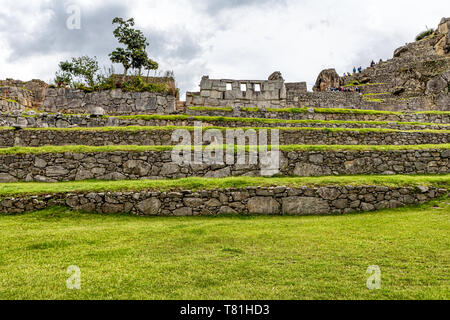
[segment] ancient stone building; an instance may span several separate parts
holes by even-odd
[[[296,93],[307,93],[307,86],[305,82],[295,83],[286,83],[279,72],[276,72],[269,77],[269,80],[243,80],[221,79],[211,79],[207,76],[203,77],[200,84],[200,92],[187,92],[186,106],[239,107],[280,108],[289,105],[288,97]]]

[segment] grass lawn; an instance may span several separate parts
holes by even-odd
[[[149,218],[126,216],[89,215],[58,208],[18,216],[0,216],[0,299],[450,299],[449,267],[450,261],[450,199],[418,207],[390,210],[374,213],[341,216],[277,217],[219,217]],[[382,290],[371,291],[366,288],[366,270],[371,264],[381,267]],[[82,289],[78,291],[66,289],[67,269],[71,264],[81,268]]]
[[[31,147],[20,147],[0,148],[0,155],[27,154],[63,153],[68,152],[74,153],[103,152],[118,152],[122,151],[135,152],[140,152],[153,151],[158,152],[171,151],[181,146],[144,146],[130,145],[96,146],[74,145],[67,145],[65,146],[53,146]],[[277,148],[282,151],[359,151],[391,151],[414,150],[437,150],[450,149],[450,144],[429,144],[425,145],[281,145]],[[256,146],[251,146],[223,145],[224,149],[231,146],[236,149],[244,149],[256,148]],[[203,146],[204,149],[218,148],[217,144],[208,146]],[[185,146],[183,149],[193,150],[195,146]],[[273,146],[266,146],[271,150]]]
[[[450,174],[444,175],[361,175],[339,176],[307,177],[282,177],[278,178],[250,177],[204,178],[194,177],[179,179],[155,180],[133,180],[111,181],[88,180],[52,183],[34,182],[0,183],[0,197],[27,195],[79,192],[119,192],[149,190],[169,191],[184,190],[204,190],[253,187],[265,187],[288,186],[292,187],[311,186],[329,186],[334,185],[338,186],[353,185],[402,187],[407,186],[432,186],[450,189]]]
[[[42,132],[48,131],[57,132],[75,132],[79,131],[84,132],[124,132],[165,131],[184,130],[193,131],[197,129],[204,131],[215,129],[223,131],[232,130],[253,130],[257,131],[264,130],[278,130],[282,132],[303,131],[314,131],[337,132],[355,132],[363,134],[377,133],[425,133],[450,134],[450,130],[436,130],[432,129],[416,130],[402,130],[378,128],[340,128],[318,127],[232,127],[234,128],[215,126],[204,127],[186,126],[127,126],[125,127],[82,127],[60,128],[53,127],[43,128],[25,128],[21,130],[25,131]],[[13,131],[14,127],[0,127],[0,134],[3,131]]]

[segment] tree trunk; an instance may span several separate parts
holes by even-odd
[[[124,68],[123,79],[122,78],[122,83],[126,82],[126,78],[128,70],[128,68]]]

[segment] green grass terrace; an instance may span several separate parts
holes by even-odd
[[[203,130],[208,130],[215,129],[223,131],[230,130],[254,130],[258,131],[263,130],[297,131],[316,131],[339,132],[356,132],[360,133],[381,132],[389,132],[408,133],[417,132],[430,133],[449,134],[450,130],[434,130],[430,129],[420,130],[402,130],[378,128],[326,128],[318,127],[320,128],[300,127],[273,127],[269,128],[265,127],[237,127],[233,128],[216,126],[203,127],[187,126],[129,126],[125,127],[83,127],[61,128],[25,128],[20,130],[29,131],[47,131],[74,132],[78,131],[95,132],[126,131],[126,132],[147,131],[173,131],[178,129],[192,131],[199,128]],[[0,131],[12,131],[17,129],[11,127],[0,127]]]
[[[72,145],[66,146],[53,146],[31,147],[22,147],[0,148],[0,155],[27,154],[62,153],[92,153],[115,152],[141,152],[152,151],[159,152],[183,149],[194,149],[194,146],[138,146],[134,145],[122,146],[94,146]],[[417,150],[446,150],[450,149],[450,144],[428,144],[426,145],[282,145],[278,146],[278,150],[287,152],[294,151],[381,151],[379,152],[388,151]],[[213,148],[230,148],[250,150],[260,149],[258,146],[251,146],[223,145],[221,146],[203,146],[204,149]],[[268,146],[269,151],[273,146]]]
[[[23,215],[0,216],[0,299],[8,300],[27,299],[105,299],[109,300],[118,299],[287,299],[348,299],[352,300],[417,299],[450,300],[448,276],[450,237],[450,200],[445,199],[420,206],[387,210],[379,212],[341,216],[275,217],[138,217],[119,215],[91,215],[56,207]],[[368,266],[380,266],[382,282],[381,290],[368,290],[366,286]],[[77,265],[81,271],[81,290],[66,290],[67,267]]]
[[[446,115],[450,115],[450,111],[431,111],[403,112],[386,111],[376,110],[347,109],[343,108],[312,108],[304,107],[302,108],[267,108],[265,112],[277,112],[300,113],[309,113],[311,108],[315,113],[346,114],[386,115],[397,115],[420,114],[427,114]],[[233,112],[233,107],[204,107],[200,106],[198,107],[189,107],[190,110],[195,111],[214,111]],[[262,110],[258,108],[242,108],[239,110],[250,112],[261,112]]]
[[[0,197],[5,197],[25,195],[35,195],[65,193],[90,192],[117,192],[140,191],[144,190],[167,191],[188,190],[192,191],[201,190],[211,190],[231,188],[262,187],[291,186],[289,187],[314,186],[343,186],[347,185],[380,186],[433,186],[448,189],[450,186],[450,174],[444,175],[372,175],[313,177],[287,177],[273,178],[251,177],[209,178],[191,178],[167,180],[91,181],[93,180],[84,181],[49,183],[27,182],[15,183],[0,183]]]

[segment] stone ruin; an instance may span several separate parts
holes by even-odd
[[[186,107],[195,106],[234,107],[282,108],[288,106],[288,95],[294,93],[307,93],[307,87],[306,82],[294,83],[285,83],[285,82],[280,72],[275,72],[266,80],[243,80],[221,79],[210,79],[208,75],[203,77],[200,84],[200,92],[188,92],[186,99]]]
[[[306,82],[285,83],[280,72],[273,73],[268,80],[233,80],[227,79],[213,80],[206,76],[201,80],[199,92],[188,92],[186,106],[229,107],[246,107],[269,108],[294,107],[311,107],[365,109],[395,111],[410,111],[423,110],[448,111],[450,104],[450,18],[443,18],[434,34],[421,40],[406,45],[394,51],[393,59],[379,63],[351,76],[340,77],[335,69],[326,69],[320,73],[313,88],[313,92],[307,92]],[[348,92],[330,92],[330,88],[338,88],[343,86],[349,88]],[[353,89],[360,88],[360,93]]]
[[[24,82],[9,79],[0,82],[1,97],[0,102],[0,112],[24,112],[27,108],[40,111],[66,113],[88,113],[95,108],[96,113],[113,115],[128,114],[161,114],[184,113],[188,107],[215,107],[258,108],[264,111],[269,108],[333,108],[364,109],[394,111],[448,111],[450,104],[450,18],[443,18],[433,34],[423,39],[398,48],[390,60],[376,64],[358,73],[348,76],[340,77],[335,69],[326,69],[320,73],[312,92],[308,92],[306,82],[286,83],[279,71],[275,72],[266,80],[210,79],[208,75],[202,78],[199,92],[186,92],[186,102],[179,101],[174,79],[162,78],[150,78],[154,81],[168,85],[172,89],[167,93],[133,93],[114,90],[88,93],[73,89],[51,88],[40,80]],[[350,88],[347,92],[331,92],[330,88],[337,88],[342,86]],[[103,113],[97,108],[103,108]],[[355,91],[356,86],[360,92]]]

